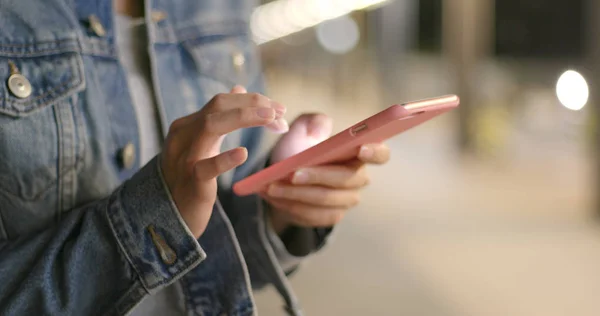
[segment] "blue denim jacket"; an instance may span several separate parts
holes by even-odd
[[[184,224],[165,186],[156,158],[142,167],[130,155],[140,150],[138,128],[123,69],[116,55],[112,0],[0,0],[0,172],[0,315],[123,315],[132,310],[144,297],[157,293],[174,282],[181,283],[188,315],[252,315],[256,313],[251,290],[272,283],[282,295],[291,314],[299,314],[298,304],[285,277],[294,267],[284,270],[268,239],[262,201],[255,196],[240,198],[231,194],[231,184],[265,165],[260,153],[261,128],[248,129],[228,135],[223,150],[240,146],[248,147],[250,155],[248,163],[219,178],[219,196],[223,205],[217,203],[206,232],[197,241]],[[226,92],[235,84],[245,85],[251,91],[263,91],[259,59],[249,33],[248,22],[254,2],[240,0],[145,0],[153,81],[164,135],[172,121],[197,110],[217,93]],[[7,83],[17,75],[21,82]]]

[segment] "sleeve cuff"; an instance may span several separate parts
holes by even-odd
[[[315,252],[321,249],[325,244],[333,228],[320,229],[293,227],[284,232],[284,236],[280,237],[274,229],[269,218],[269,205],[263,201],[265,226],[266,234],[270,244],[283,270],[289,273],[297,268],[302,261]]]
[[[147,291],[152,294],[172,283],[196,266],[207,257],[205,253],[181,217],[165,183],[160,168],[159,158],[156,157],[130,179],[112,196],[107,213],[111,226],[121,248],[139,276]]]
[[[271,222],[266,214],[265,219],[265,227],[268,240],[272,248],[283,271],[288,272],[294,270],[301,263],[305,256],[296,256],[291,254],[287,249],[285,245],[273,228]]]

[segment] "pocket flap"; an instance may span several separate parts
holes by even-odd
[[[82,57],[80,53],[65,49],[64,51],[55,50],[42,54],[16,54],[4,55],[0,52],[0,113],[15,117],[25,116],[37,110],[55,102],[83,89],[85,85],[84,81]],[[15,79],[14,75],[21,75],[16,82],[9,83],[9,79]],[[16,91],[16,83],[26,91]]]
[[[204,36],[195,40],[184,42],[186,48],[191,55],[196,65],[201,76],[215,80],[226,84],[230,86],[237,84],[246,85],[254,81],[261,71],[260,59],[255,45],[247,34],[239,34],[235,35]]]

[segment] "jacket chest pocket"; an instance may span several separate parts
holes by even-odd
[[[187,41],[183,44],[190,55],[198,74],[197,81],[197,91],[202,91],[204,101],[209,101],[215,94],[229,92],[234,85],[242,85],[252,92],[263,93],[263,86],[260,56],[256,47],[249,34],[242,30],[235,31],[228,30],[221,32],[217,32],[213,35],[203,36],[191,41]],[[243,130],[237,130],[227,135],[220,150],[225,151],[244,145]],[[224,187],[229,187],[232,183],[235,170],[231,170],[219,176],[219,183]]]
[[[209,81],[230,88],[234,85],[239,84],[247,87],[252,85],[261,74],[260,58],[256,48],[249,35],[240,31],[224,35],[205,36],[192,40],[186,41],[184,45],[190,54],[203,83],[210,87]]]
[[[35,50],[36,45],[9,45],[0,43],[0,221],[3,221],[8,237],[36,228],[56,216],[59,211],[69,207],[70,195],[74,194],[76,169],[83,155],[83,130],[81,117],[77,109],[77,93],[84,88],[83,70],[81,54],[71,51]]]

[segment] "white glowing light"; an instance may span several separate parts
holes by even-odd
[[[568,70],[561,75],[557,82],[556,91],[557,96],[562,105],[568,109],[576,111],[582,109],[587,103],[589,96],[589,87],[584,77],[579,73],[572,70]]]
[[[251,18],[251,28],[255,41],[259,44],[265,43],[291,34],[319,24],[323,22],[343,16],[353,11],[365,9],[385,2],[389,0],[277,0],[260,6],[255,9]]]
[[[343,54],[347,53],[357,46],[360,36],[360,32],[357,24],[353,19],[348,16],[344,16],[319,24],[316,28],[316,32],[318,41],[328,52],[336,54]]]

